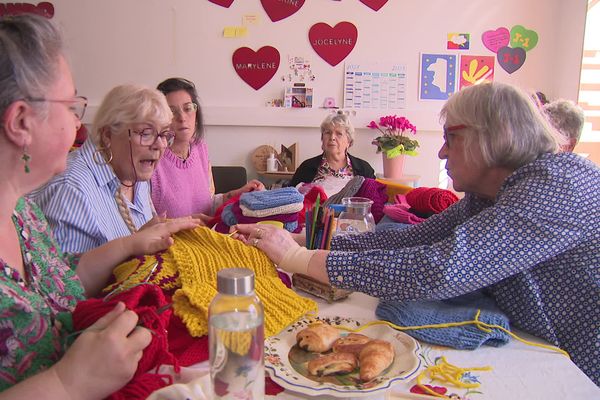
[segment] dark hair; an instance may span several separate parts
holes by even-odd
[[[196,130],[194,133],[194,141],[198,141],[203,137],[204,133],[203,114],[200,106],[197,92],[194,83],[184,78],[169,78],[158,84],[157,89],[166,96],[167,94],[181,90],[185,91],[190,95],[192,103],[196,104],[197,108],[196,115]]]

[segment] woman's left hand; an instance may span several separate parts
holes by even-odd
[[[263,251],[275,264],[279,264],[287,252],[291,249],[300,247],[296,242],[292,236],[287,230],[266,224],[238,224],[231,227],[233,233],[232,237],[238,239]]]
[[[255,179],[254,179],[252,180],[251,180],[242,187],[238,190],[240,190],[240,194],[243,193],[254,191],[261,191],[265,190],[265,187],[263,183]]]

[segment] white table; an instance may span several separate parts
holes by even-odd
[[[484,346],[474,351],[456,350],[444,347],[427,345],[423,343],[421,353],[432,361],[441,354],[451,363],[460,367],[472,367],[491,366],[494,370],[472,372],[480,379],[481,385],[477,390],[482,394],[469,394],[468,400],[489,399],[524,399],[528,400],[571,399],[600,399],[600,389],[565,356],[545,349],[525,345],[512,339],[507,345],[499,348]],[[347,299],[331,304],[300,291],[300,294],[312,298],[319,303],[319,316],[341,316],[376,320],[375,311],[377,304],[377,299],[361,293],[353,293]],[[416,378],[404,383],[399,383],[386,393],[369,399],[435,399],[430,396],[415,395],[408,391],[416,382]],[[276,396],[267,396],[266,399],[307,399],[311,397],[286,390]],[[455,392],[463,398],[467,389],[457,389],[437,382],[432,385],[448,387],[447,395]],[[535,341],[541,341],[521,332],[515,332],[521,337]],[[320,399],[334,399],[333,397],[319,396]]]

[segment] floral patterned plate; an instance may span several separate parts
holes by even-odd
[[[395,351],[394,362],[380,376],[369,382],[363,383],[358,377],[358,371],[347,374],[325,377],[317,377],[308,374],[306,365],[310,359],[319,356],[314,353],[307,352],[296,346],[296,333],[308,326],[315,319],[303,318],[289,326],[282,332],[265,340],[265,365],[273,380],[286,389],[297,392],[314,396],[323,395],[329,395],[337,397],[358,397],[371,396],[375,393],[390,388],[395,382],[412,379],[422,364],[418,355],[421,346],[412,338],[383,324],[370,326],[359,332],[373,339],[382,339],[392,343]],[[332,317],[316,317],[317,320],[323,321],[335,326],[343,326],[355,329],[369,321],[346,318]],[[342,330],[340,335],[344,336],[351,332]]]

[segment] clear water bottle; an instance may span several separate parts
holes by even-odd
[[[371,232],[375,231],[375,221],[371,211],[371,206],[374,202],[368,198],[358,197],[348,197],[342,199],[342,204],[346,207],[339,215],[337,220],[336,235],[356,234],[366,232]]]
[[[212,301],[209,308],[209,354],[211,381],[215,399],[263,399],[265,391],[264,352],[264,313],[262,304],[254,291],[254,272],[244,268],[228,268],[217,272],[217,287],[218,293]]]

